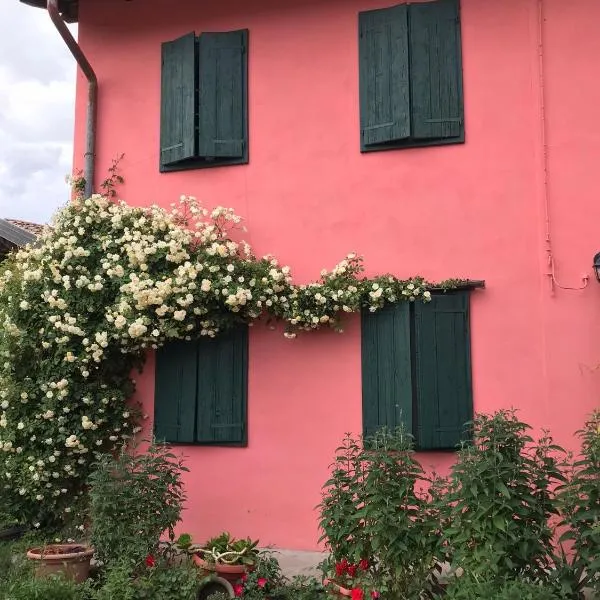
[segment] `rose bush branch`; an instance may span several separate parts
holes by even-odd
[[[113,453],[140,430],[140,411],[128,402],[134,392],[133,369],[142,367],[146,353],[173,340],[213,337],[233,326],[266,318],[285,323],[287,337],[294,337],[300,331],[328,328],[341,329],[343,315],[364,309],[376,311],[387,303],[430,300],[429,284],[419,277],[402,280],[389,275],[369,279],[362,276],[363,264],[360,256],[352,253],[310,285],[294,285],[289,266],[281,266],[273,256],[256,257],[242,237],[242,219],[229,208],[206,209],[193,198],[184,196],[170,211],[157,207],[132,207],[107,197],[97,196],[86,199],[78,197],[56,215],[53,224],[34,245],[22,249],[4,263],[0,277],[0,481],[4,501],[21,517],[37,523],[68,520],[75,515],[81,528],[81,503],[85,501],[84,484],[95,463],[104,453]],[[451,279],[444,287],[458,285]]]

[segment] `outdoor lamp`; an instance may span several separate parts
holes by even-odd
[[[600,252],[594,256],[593,263],[593,267],[596,277],[596,278],[600,283]]]

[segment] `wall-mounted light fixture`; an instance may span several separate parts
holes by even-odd
[[[593,263],[593,267],[596,277],[596,278],[600,283],[600,252],[594,256]]]

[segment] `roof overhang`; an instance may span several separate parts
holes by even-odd
[[[58,5],[59,11],[66,22],[71,23],[78,21],[78,8],[79,0],[59,0]],[[19,0],[21,2],[34,7],[41,8],[47,8],[47,0]]]
[[[0,219],[0,240],[5,244],[12,245],[16,247],[22,247],[29,243],[33,243],[37,240],[37,236],[32,233],[21,228],[11,223],[4,219]]]

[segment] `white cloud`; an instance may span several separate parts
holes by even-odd
[[[0,0],[0,134],[0,216],[45,222],[68,197],[65,175],[71,171],[76,64],[45,11],[29,7],[15,0]]]

